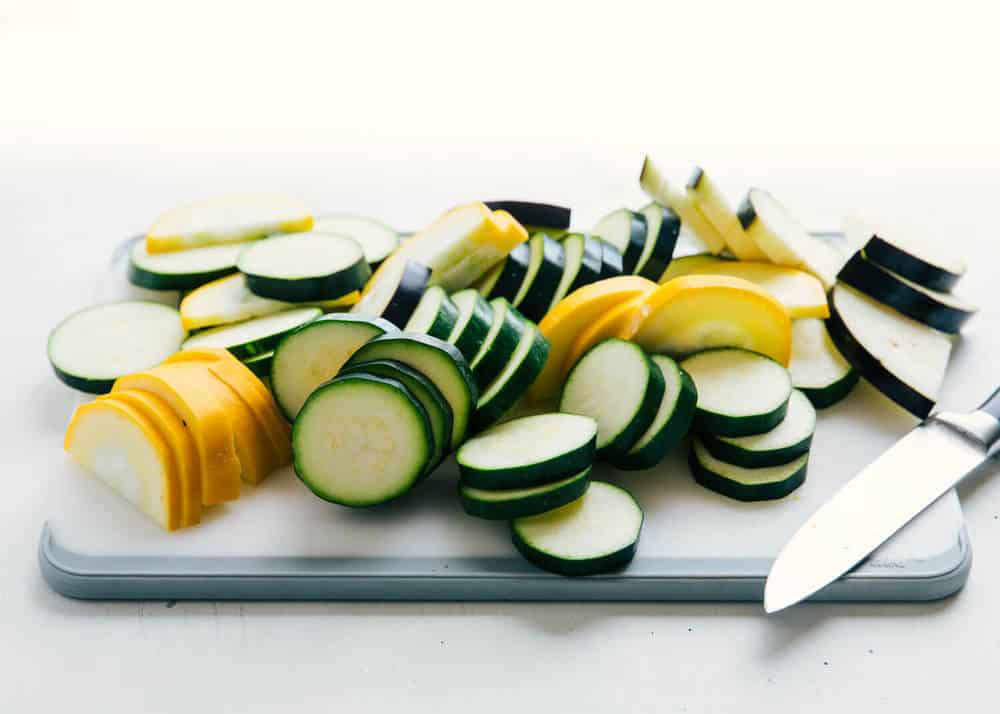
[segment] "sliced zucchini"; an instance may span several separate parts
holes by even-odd
[[[546,413],[511,420],[493,427],[465,442],[457,452],[456,458],[463,485],[484,489],[505,489],[520,488],[553,482],[570,476],[590,467],[594,460],[596,445],[597,423],[589,417],[570,414]]]
[[[500,201],[485,201],[486,206],[493,210],[503,210],[509,213],[522,225],[536,227],[543,229],[547,228],[564,229],[569,228],[572,209],[552,204],[524,201],[502,200]]]
[[[479,398],[472,420],[471,430],[478,432],[494,424],[513,407],[526,392],[543,368],[549,352],[549,343],[534,324],[528,324],[521,335],[519,343],[511,355],[505,367],[487,387]]]
[[[314,232],[307,232],[274,237],[251,244],[238,256],[237,267],[246,276],[247,285],[253,293],[263,297],[297,303],[336,299],[362,288],[372,272],[358,243],[351,238]]]
[[[785,417],[775,428],[761,434],[741,437],[716,436],[704,431],[699,437],[706,448],[716,459],[731,464],[748,468],[758,468],[783,465],[795,460],[809,452],[816,423],[816,412],[806,395],[793,389]]]
[[[917,321],[946,333],[957,334],[968,319],[977,312],[977,308],[948,293],[931,290],[881,267],[858,252],[851,257],[838,274],[838,280]]]
[[[450,444],[453,422],[453,413],[447,401],[434,384],[419,372],[400,362],[393,360],[373,360],[340,370],[338,376],[359,373],[363,373],[397,380],[404,385],[425,409],[431,428],[433,439],[432,457],[426,471],[428,475],[450,452]]]
[[[677,214],[670,208],[654,201],[640,210],[647,220],[646,240],[643,251],[633,272],[654,281],[659,280],[670,264],[681,227],[681,221]]]
[[[126,301],[93,306],[73,313],[57,325],[50,333],[47,346],[48,359],[57,377],[73,389],[94,394],[108,393],[118,377],[156,366],[180,348],[186,336],[178,310],[159,303],[139,301]]]
[[[505,367],[521,340],[522,335],[527,326],[522,316],[503,298],[495,298],[489,302],[493,312],[493,317],[489,331],[482,341],[481,347],[470,363],[475,379],[481,390],[485,390],[488,385],[492,383]]]
[[[826,323],[829,334],[839,351],[867,381],[892,400],[919,418],[926,418],[934,406],[945,374],[953,343],[950,337],[909,318],[844,284],[837,284],[830,293],[830,317]]]
[[[805,318],[792,321],[792,356],[788,367],[793,386],[804,393],[816,408],[826,408],[846,397],[858,382],[859,374],[841,354],[829,336],[824,321],[816,318]]]
[[[452,410],[453,421],[450,447],[457,448],[466,433],[473,408],[478,398],[478,390],[467,362],[453,345],[427,335],[411,333],[397,333],[378,336],[361,346],[351,357],[346,364],[351,366],[374,360],[396,360],[420,372],[432,382],[444,396]]]
[[[404,329],[409,332],[424,333],[443,340],[447,340],[455,326],[458,319],[458,309],[448,296],[444,289],[439,286],[430,286],[424,293]]]
[[[761,354],[737,348],[715,348],[698,353],[684,360],[680,365],[690,376],[697,390],[696,429],[720,436],[746,436],[763,433],[776,427],[785,416],[792,391],[791,381],[787,370],[777,362]]]
[[[237,358],[244,359],[273,351],[284,336],[319,317],[323,313],[319,308],[303,307],[222,327],[206,329],[190,337],[181,345],[181,349],[220,348],[227,349]]]
[[[725,239],[702,214],[685,191],[679,190],[669,183],[661,170],[647,154],[644,159],[640,177],[640,186],[650,198],[673,209],[681,219],[682,223],[700,241],[709,247],[711,253],[717,254],[723,252],[726,246]]]
[[[530,562],[547,571],[569,576],[580,576],[609,572],[623,568],[632,560],[636,552],[643,521],[643,513],[633,496],[622,488],[600,481],[592,481],[582,497],[558,509],[542,514],[515,519],[511,524],[513,543],[520,553]]]
[[[366,507],[390,501],[404,494],[424,475],[433,455],[433,435],[426,411],[413,394],[398,380],[360,373],[353,373],[327,382],[309,396],[293,426],[292,437],[293,464],[296,475],[312,492],[324,500],[352,507]]]
[[[688,194],[698,209],[725,239],[727,249],[740,260],[755,261],[766,260],[767,256],[745,232],[738,217],[732,210],[719,188],[710,180],[701,167],[696,167],[686,187]]]
[[[502,263],[502,268],[491,290],[484,295],[490,299],[499,297],[513,302],[521,290],[531,265],[531,251],[530,242],[526,241],[517,245],[508,255]]]
[[[238,245],[213,246],[166,253],[148,253],[144,239],[134,241],[129,252],[128,279],[133,285],[154,290],[189,290],[232,273],[236,272],[236,260],[244,246]]]
[[[466,513],[476,517],[493,520],[508,520],[545,513],[565,505],[580,498],[588,489],[591,470],[589,466],[581,471],[567,478],[545,484],[513,489],[497,490],[482,489],[462,484],[459,489],[462,506]]]
[[[412,260],[399,260],[388,264],[384,264],[379,268],[380,280],[375,284],[370,281],[358,303],[352,308],[352,312],[371,317],[382,317],[399,327],[404,326],[412,315],[429,283],[431,271],[426,265]]]
[[[624,266],[624,260],[621,253],[615,246],[599,237],[596,238],[601,242],[602,254],[602,271],[599,278],[604,279],[612,277],[616,277],[625,273]]]
[[[715,264],[715,260],[733,260],[723,255],[715,255],[709,248],[707,244],[688,228],[687,224],[682,224],[674,248],[671,260],[663,274],[659,277],[658,282],[665,283],[674,278],[695,272],[702,266]]]
[[[234,274],[205,284],[186,295],[180,305],[181,317],[186,329],[192,330],[231,324],[290,310],[299,307],[317,307],[325,311],[334,311],[348,309],[358,301],[357,291],[337,300],[303,304],[297,304],[260,297],[249,291],[243,274]]]
[[[580,236],[583,243],[583,250],[579,269],[566,294],[570,294],[580,288],[602,279],[602,273],[604,266],[602,257],[603,253],[603,241],[589,234],[577,234],[568,234],[563,240],[564,247],[568,254],[571,249],[566,243],[575,235]]]
[[[597,452],[600,456],[613,456],[627,454],[654,421],[664,393],[664,380],[662,372],[645,354],[638,345],[619,339],[609,339],[594,346],[576,362],[567,377],[559,406],[561,412],[589,416],[598,423]]]
[[[376,220],[360,216],[342,214],[321,217],[314,220],[313,232],[326,233],[346,236],[353,239],[361,246],[366,262],[374,269],[395,250],[399,243],[399,235],[395,230]]]
[[[398,332],[397,328],[386,320],[347,313],[332,313],[311,321],[285,335],[276,346],[271,371],[271,387],[279,406],[287,419],[293,422],[308,397],[317,387],[334,377],[354,352],[371,339],[385,334]]]
[[[623,255],[623,273],[635,273],[636,267],[644,249],[647,233],[646,216],[622,207],[602,218],[593,229],[594,234],[600,237],[615,247]]]
[[[520,290],[513,303],[523,315],[536,322],[544,318],[561,283],[565,265],[565,254],[562,244],[543,233],[537,233],[530,238],[531,265]]]
[[[545,314],[552,310],[568,293],[572,284],[576,281],[582,266],[585,244],[584,236],[578,233],[567,236],[561,243],[564,255],[564,266],[560,280],[548,306],[545,310]]]
[[[488,299],[491,294],[498,280],[504,269],[506,261],[503,261],[491,269],[479,280],[471,286],[483,297]]]
[[[689,465],[695,481],[706,488],[731,498],[743,501],[758,501],[780,499],[797,489],[805,481],[809,455],[805,454],[786,464],[759,468],[749,468],[733,465],[715,458],[699,439],[694,439],[689,456]]]
[[[613,460],[614,466],[626,470],[634,470],[652,468],[661,462],[671,450],[675,448],[688,432],[694,419],[697,400],[697,391],[689,375],[680,368],[675,361],[664,355],[654,355],[650,358],[663,374],[665,388],[658,410],[652,423],[629,451]]]
[[[272,351],[251,357],[243,360],[243,364],[255,375],[260,378],[265,378],[270,379],[271,369],[273,361],[274,352]]]
[[[826,289],[832,287],[844,259],[829,242],[811,234],[768,192],[757,188],[752,188],[738,210],[739,221],[746,233],[772,263],[803,269],[819,278]]]
[[[446,338],[449,343],[454,344],[470,363],[478,352],[491,327],[493,316],[493,310],[480,293],[474,289],[470,288],[451,295],[451,300],[459,313],[451,332]]]
[[[955,258],[940,254],[941,252],[928,245],[911,241],[904,243],[900,243],[885,237],[883,232],[876,232],[867,237],[863,247],[863,252],[868,259],[889,271],[931,290],[946,292],[951,290],[966,271],[965,263]]]

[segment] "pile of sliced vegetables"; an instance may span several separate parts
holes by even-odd
[[[852,250],[806,230],[769,192],[752,188],[736,211],[701,167],[679,189],[647,156],[639,178],[650,204],[611,211],[587,233],[572,229],[569,208],[521,201],[476,202],[457,206],[406,239],[380,221],[346,214],[316,218],[296,201],[278,196],[236,196],[182,206],[163,215],[129,251],[129,280],[146,289],[185,291],[178,309],[159,303],[123,302],[87,308],[66,318],[49,336],[49,359],[58,377],[75,389],[104,396],[79,407],[66,434],[67,452],[167,530],[197,524],[202,508],[238,498],[241,481],[255,484],[290,461],[304,486],[324,500],[352,507],[374,506],[406,495],[454,453],[460,474],[458,503],[470,516],[510,522],[512,543],[527,560],[555,573],[582,576],[625,567],[636,551],[644,515],[633,497],[618,486],[590,479],[598,459],[622,470],[651,469],[684,444],[693,478],[708,489],[737,500],[779,500],[804,483],[818,414],[846,397],[861,377],[918,418],[932,410],[947,367],[953,337],[977,310],[951,293],[965,265],[884,231],[869,230]],[[532,416],[512,417],[524,403]]]

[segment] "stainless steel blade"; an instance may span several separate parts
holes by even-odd
[[[764,607],[769,614],[805,599],[849,570],[974,469],[987,458],[989,449],[950,425],[932,418],[908,434],[846,484],[805,523],[785,546],[771,569],[765,588]]]

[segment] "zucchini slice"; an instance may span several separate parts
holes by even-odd
[[[156,366],[180,348],[186,336],[178,310],[159,303],[140,301],[127,301],[93,306],[73,313],[57,325],[50,333],[47,346],[48,359],[57,377],[71,388],[87,393],[98,394],[109,392],[118,377]]]
[[[633,272],[654,281],[658,281],[666,270],[671,261],[681,227],[681,221],[677,214],[670,208],[654,201],[639,211],[646,217],[647,226],[646,239],[643,251]]]
[[[965,323],[977,312],[977,308],[948,293],[931,290],[902,276],[889,271],[866,258],[862,253],[858,252],[851,257],[838,274],[838,280],[917,321],[946,333],[957,334]]]
[[[243,360],[243,364],[256,376],[260,378],[270,378],[274,352],[271,351]]]
[[[559,411],[594,418],[598,425],[597,452],[600,457],[627,454],[654,421],[664,393],[664,379],[661,371],[636,344],[619,339],[610,339],[597,344],[584,354],[569,372],[559,404]]]
[[[228,349],[234,356],[244,359],[274,350],[285,335],[318,318],[322,313],[319,308],[304,307],[249,320],[245,322],[204,330],[190,337],[181,345],[181,349],[210,348]]]
[[[570,286],[576,281],[582,267],[585,245],[585,239],[583,235],[577,233],[568,235],[561,243],[564,255],[564,266],[561,277],[549,304],[545,309],[546,316],[569,292]]]
[[[458,312],[454,327],[446,339],[457,348],[470,363],[478,352],[491,327],[493,316],[493,310],[480,293],[474,289],[471,288],[457,292],[450,297]]]
[[[395,379],[402,383],[421,404],[427,413],[433,437],[432,457],[425,473],[428,474],[446,458],[449,452],[453,421],[453,413],[447,401],[434,384],[419,372],[398,361],[392,360],[372,360],[361,364],[343,369],[337,376],[358,373],[364,373],[380,377]]]
[[[289,421],[294,421],[306,399],[319,386],[334,377],[355,351],[371,339],[385,334],[398,332],[397,328],[386,320],[347,313],[332,313],[307,323],[284,336],[276,346],[271,368],[271,389],[282,412]]]
[[[816,423],[816,411],[806,396],[798,390],[792,390],[787,412],[783,420],[772,430],[756,435],[741,437],[723,437],[704,432],[699,436],[703,444],[716,459],[731,464],[748,468],[759,468],[787,464],[809,452]]]
[[[604,279],[625,274],[623,257],[618,248],[598,236],[596,238],[600,241],[602,250],[602,271],[599,279]]]
[[[893,401],[919,418],[926,418],[934,406],[945,374],[953,343],[952,338],[905,316],[844,284],[837,284],[830,293],[830,316],[826,324],[832,341],[843,355],[865,379]]]
[[[593,235],[576,233],[578,234],[570,234],[563,239],[564,247],[568,254],[571,249],[566,243],[575,235],[580,236],[583,242],[583,250],[579,269],[566,294],[570,294],[580,288],[602,279],[602,273],[604,266],[602,257],[603,253],[602,241]]]
[[[370,218],[359,216],[343,214],[326,216],[314,219],[313,231],[319,233],[327,233],[349,237],[356,241],[362,249],[366,262],[374,269],[397,248],[400,240],[398,232],[380,222]]]
[[[504,298],[494,298],[489,304],[493,312],[493,316],[489,331],[482,341],[481,347],[470,363],[476,381],[482,391],[492,383],[504,368],[520,342],[523,334],[527,327],[525,320]]]
[[[740,260],[755,261],[766,260],[767,256],[746,233],[737,215],[733,212],[721,191],[708,177],[700,166],[695,168],[686,187],[689,196],[697,208],[725,239],[727,249]]]
[[[453,420],[450,449],[458,448],[467,431],[472,411],[478,397],[478,390],[467,362],[453,345],[427,335],[411,333],[382,334],[361,346],[351,357],[346,364],[352,366],[374,360],[396,360],[420,372],[434,384],[446,399],[453,412]]]
[[[263,297],[297,303],[337,299],[363,287],[372,273],[359,243],[348,237],[312,232],[272,237],[249,245],[239,256],[237,266],[246,277],[248,287],[253,293]]]
[[[422,478],[432,458],[433,435],[426,411],[413,394],[398,380],[360,373],[352,373],[327,382],[309,396],[293,426],[292,437],[293,464],[296,475],[313,493],[324,500],[352,507],[366,507],[390,501],[404,494]]]
[[[626,208],[622,208],[611,213],[602,218],[594,227],[593,233],[612,245],[623,255],[623,272],[634,274],[645,245],[647,233],[646,216],[641,213],[637,213]]]
[[[518,344],[504,368],[483,392],[478,401],[472,420],[472,429],[477,432],[490,426],[500,420],[518,401],[527,391],[543,368],[549,353],[549,343],[534,324],[528,324],[522,333]]]
[[[863,252],[868,259],[885,269],[930,290],[941,292],[951,291],[966,271],[966,265],[962,261],[940,254],[930,246],[910,242],[901,244],[887,238],[883,234],[875,233],[864,243]]]
[[[189,290],[232,273],[236,272],[236,261],[244,246],[238,245],[213,246],[166,253],[149,253],[144,240],[137,239],[129,251],[128,279],[133,285],[154,290]]]
[[[569,504],[543,514],[515,519],[511,524],[513,542],[518,551],[530,562],[547,571],[568,576],[583,576],[613,571],[625,567],[633,558],[636,552],[643,521],[643,513],[634,497],[625,489],[600,481],[591,481],[584,495]]]
[[[837,274],[845,260],[829,242],[811,234],[768,192],[757,188],[751,188],[738,210],[739,222],[748,235],[772,263],[803,269],[819,278],[827,290],[835,283]]]
[[[708,246],[711,253],[718,254],[726,249],[725,239],[703,215],[685,191],[678,190],[668,182],[661,169],[646,155],[644,159],[639,182],[642,189],[650,198],[673,209],[680,218],[683,224],[701,242]]]
[[[371,280],[358,303],[352,308],[352,312],[373,317],[382,317],[399,327],[404,326],[412,315],[429,283],[431,271],[426,265],[412,260],[399,260],[379,267],[380,279],[375,285]]]
[[[443,340],[447,340],[455,326],[458,318],[458,309],[441,286],[430,286],[425,292],[405,327],[405,331],[424,333]]]
[[[711,251],[706,243],[688,228],[686,224],[682,224],[674,248],[671,260],[666,269],[658,279],[659,283],[663,284],[676,277],[697,272],[704,265],[717,265],[716,260],[726,260],[737,262],[731,258],[724,255],[716,255]]]
[[[706,488],[731,498],[742,501],[759,501],[781,499],[796,489],[805,482],[809,455],[805,454],[786,464],[760,468],[747,468],[727,463],[714,457],[700,440],[694,439],[689,456],[689,465],[695,481]]]
[[[702,351],[684,360],[680,365],[690,376],[697,390],[697,407],[694,426],[700,431],[706,431],[718,436],[746,436],[763,433],[776,427],[785,416],[792,391],[791,379],[787,370],[777,362],[761,354],[737,348],[719,348]]]
[[[537,323],[543,318],[550,307],[553,299],[561,284],[565,266],[565,254],[562,244],[543,233],[537,233],[530,238],[531,265],[520,290],[513,303],[524,316]]]
[[[490,291],[484,295],[490,299],[500,297],[512,302],[520,292],[528,274],[532,259],[530,241],[526,241],[515,246],[502,263],[502,267]]]
[[[615,466],[624,470],[634,470],[652,468],[661,462],[671,450],[675,448],[688,432],[694,419],[697,400],[697,391],[689,375],[680,368],[675,361],[664,355],[654,355],[650,358],[663,374],[665,387],[663,396],[652,424],[627,453],[612,460]]]
[[[474,283],[472,287],[484,298],[489,298],[497,282],[505,267],[506,259],[492,268],[479,280]]]
[[[492,210],[503,210],[509,213],[520,223],[525,226],[531,226],[541,228],[567,229],[570,225],[571,215],[571,209],[557,205],[525,201],[503,200],[485,202],[486,206]]]
[[[819,409],[831,406],[847,396],[858,382],[859,374],[841,354],[829,336],[824,321],[816,318],[805,318],[792,321],[792,356],[788,367],[793,386],[804,393],[815,407]]]
[[[493,489],[519,488],[557,481],[587,468],[593,463],[596,446],[597,423],[589,417],[569,414],[547,413],[515,419],[493,427],[465,442],[457,452],[456,458],[463,484],[474,488]]]
[[[513,489],[497,490],[483,489],[462,484],[459,489],[462,506],[466,513],[472,516],[493,520],[508,520],[545,513],[565,505],[580,498],[588,489],[591,470],[589,466],[572,476],[545,484]]]

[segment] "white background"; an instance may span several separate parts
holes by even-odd
[[[634,177],[643,151],[654,151],[682,181],[695,160],[714,171],[734,201],[750,183],[766,184],[813,225],[833,225],[848,210],[865,206],[922,224],[941,240],[976,247],[972,268],[980,277],[996,275],[1000,103],[997,98],[997,17],[988,3],[878,3],[874,2],[606,3],[594,14],[587,3],[490,3],[112,2],[0,0],[0,289],[8,396],[0,413],[5,489],[0,508],[0,709],[6,711],[239,711],[536,710],[698,712],[871,710],[888,704],[913,711],[993,709],[1000,632],[993,610],[1000,594],[1000,485],[989,481],[961,492],[977,558],[967,589],[954,600],[928,605],[806,606],[767,620],[758,606],[714,604],[249,604],[79,603],[51,594],[38,576],[33,549],[47,509],[38,476],[57,458],[68,399],[44,363],[44,335],[62,315],[86,302],[113,246],[172,203],[237,187],[294,190],[317,206],[371,212],[404,227],[418,225],[457,200],[490,196],[536,197],[580,205],[583,219],[635,196]]]

